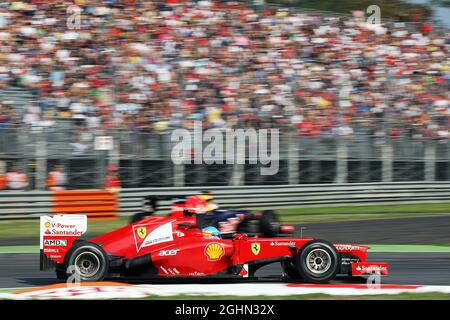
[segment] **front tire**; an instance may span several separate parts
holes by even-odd
[[[105,251],[98,245],[94,243],[83,242],[73,246],[68,252],[65,265],[66,272],[70,266],[74,266],[82,282],[89,282],[102,281],[108,273],[109,265],[109,260]]]
[[[305,245],[297,255],[296,266],[299,274],[306,282],[317,283],[327,283],[333,279],[334,279],[340,267],[340,256],[337,250],[331,243],[321,240],[313,240]]]

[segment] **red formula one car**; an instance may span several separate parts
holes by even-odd
[[[357,276],[377,273],[385,276],[388,271],[387,263],[370,263],[366,261],[367,246],[332,244],[326,241],[310,238],[270,238],[250,237],[245,234],[228,235],[225,239],[219,234],[210,231],[209,227],[203,228],[201,215],[187,213],[183,216],[159,218],[150,217],[88,241],[78,239],[87,229],[87,217],[78,215],[62,215],[41,217],[41,258],[40,265],[42,271],[55,266],[58,279],[66,279],[69,274],[76,274],[81,281],[100,281],[106,278],[133,276],[140,274],[150,278],[226,276],[231,277],[254,277],[255,271],[264,265],[277,262],[281,263],[285,274],[292,278],[311,283],[327,283],[338,274]]]

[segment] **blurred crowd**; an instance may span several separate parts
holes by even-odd
[[[354,17],[328,18],[315,14],[273,9],[222,1],[192,1],[84,0],[66,1],[56,0],[6,1],[0,2],[0,89],[19,86],[35,91],[39,99],[21,113],[6,103],[0,104],[0,128],[19,123],[45,127],[53,127],[57,119],[71,119],[78,130],[119,128],[135,132],[164,132],[170,128],[191,127],[194,120],[202,120],[205,127],[223,129],[239,126],[261,128],[287,126],[295,129],[302,136],[320,136],[353,135],[356,127],[365,128],[377,135],[388,134],[394,136],[406,131],[411,135],[450,138],[449,82],[450,78],[449,34],[436,33],[429,25],[411,32],[405,25],[368,24]],[[69,17],[81,7],[79,30]]]
[[[24,191],[29,189],[30,185],[29,177],[30,175],[25,172],[21,166],[13,162],[8,170],[6,162],[0,160],[0,192],[7,190],[8,191]],[[53,191],[64,190],[68,187],[70,187],[69,182],[69,178],[64,165],[59,164],[52,166],[47,174],[45,185],[46,189]],[[105,189],[115,192],[121,188],[121,181],[119,175],[119,169],[117,165],[110,164],[106,168],[106,172],[103,183],[99,184]]]

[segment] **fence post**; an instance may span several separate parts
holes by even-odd
[[[436,146],[435,141],[431,140],[430,141],[426,141],[425,146],[425,157],[424,161],[425,181],[435,181],[436,175]]]
[[[36,189],[41,190],[46,190],[47,164],[47,146],[45,134],[45,131],[39,133],[37,133],[36,138],[35,154],[36,160]]]
[[[345,137],[338,137],[337,154],[337,166],[336,183],[345,183],[347,182],[348,174],[348,153],[347,142]]]
[[[298,152],[299,152],[297,137],[292,134],[294,133],[289,131],[288,134],[288,174],[289,184],[298,184],[299,182],[299,161]]]
[[[229,185],[235,186],[239,186],[245,184],[245,167],[246,159],[245,154],[246,156],[245,145],[242,143],[233,143],[232,147],[233,147],[235,151],[231,151],[234,156],[232,174],[230,180]],[[244,164],[239,163],[242,158],[244,159]],[[226,149],[227,154],[231,150]],[[225,163],[229,163],[226,159]]]
[[[392,182],[393,180],[393,150],[392,145],[389,141],[388,139],[384,139],[384,142],[382,148],[382,181],[385,182]]]
[[[183,187],[185,183],[185,168],[184,164],[174,164],[174,186],[177,187]]]
[[[244,165],[235,163],[233,166],[233,170],[232,174],[231,181],[230,185],[234,186],[238,186],[243,184],[244,176]]]
[[[447,147],[446,145],[447,151],[447,160],[448,158],[447,167],[447,180],[450,180],[450,138],[447,142]]]
[[[114,165],[118,167],[116,168],[119,168],[120,160],[120,136],[119,131],[116,130],[111,133],[111,135],[113,139],[113,148],[110,150],[108,150],[108,165]]]

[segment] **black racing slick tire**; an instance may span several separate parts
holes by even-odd
[[[315,283],[327,283],[333,279],[334,279],[340,267],[340,256],[333,244],[323,240],[313,240],[301,248],[296,258],[296,267],[301,278],[306,282]]]
[[[81,242],[74,245],[67,254],[65,262],[65,268],[66,272],[70,272],[70,266],[76,272],[81,282],[89,282],[102,281],[107,275],[109,268],[109,260],[105,251],[97,244],[88,242]]]
[[[276,237],[278,234],[279,228],[278,217],[276,213],[274,211],[270,210],[263,210],[265,211],[261,211],[262,215],[259,220],[259,231],[262,236],[267,237]]]

